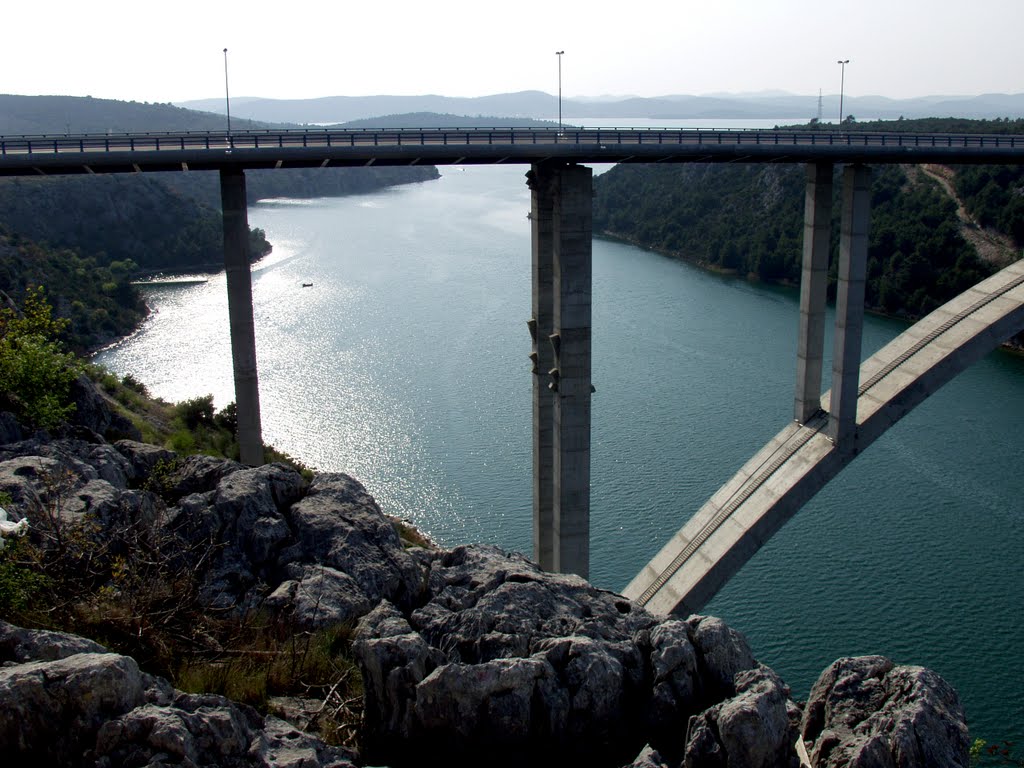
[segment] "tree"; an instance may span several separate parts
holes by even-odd
[[[52,319],[52,311],[41,286],[26,293],[22,313],[10,308],[0,309],[0,400],[3,406],[31,424],[46,429],[52,429],[65,420],[76,408],[70,397],[70,386],[82,368],[73,354],[64,352],[56,338],[67,324],[66,320]]]

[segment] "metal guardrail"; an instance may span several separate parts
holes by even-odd
[[[0,136],[0,156],[76,153],[145,152],[168,150],[189,151],[195,150],[374,147],[486,145],[645,146],[738,146],[890,148],[902,147],[964,149],[988,148],[1024,150],[1024,136],[981,134],[910,134],[906,133],[704,129],[608,128],[437,128],[428,129],[399,128],[395,129],[350,129],[340,130],[300,129],[221,132],[153,132],[126,134],[101,134]]]

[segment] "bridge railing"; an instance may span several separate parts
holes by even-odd
[[[0,155],[23,154],[98,153],[178,150],[275,149],[303,147],[434,146],[477,145],[525,145],[556,144],[590,146],[622,145],[719,146],[769,145],[786,146],[997,148],[1024,148],[1024,136],[967,134],[922,134],[871,132],[798,131],[765,129],[752,130],[627,128],[473,128],[317,129],[254,130],[226,132],[154,132],[127,134],[103,134],[0,136]]]

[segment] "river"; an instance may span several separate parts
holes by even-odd
[[[275,251],[254,268],[254,299],[265,440],[312,466],[356,475],[389,513],[410,519],[445,545],[481,540],[528,553],[531,546],[530,262],[529,197],[521,167],[445,167],[439,180],[354,197],[302,201],[266,200],[250,209],[250,224],[265,229]],[[803,699],[818,673],[838,656],[874,653],[935,668],[961,691],[975,737],[1024,740],[1024,674],[1019,658],[1024,627],[1024,479],[1020,460],[1024,420],[1024,359],[998,351],[970,369],[917,409],[846,469],[755,556],[706,608],[747,634],[758,659],[774,667]],[[795,291],[719,276],[624,244],[594,240],[592,581],[618,591],[690,515],[791,417],[798,305]],[[198,285],[154,287],[146,292],[154,312],[137,334],[97,358],[118,375],[132,373],[161,398],[179,400],[212,392],[219,408],[233,399],[224,274]],[[902,330],[899,322],[869,317],[865,328],[865,358]]]

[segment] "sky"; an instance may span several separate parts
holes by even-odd
[[[851,96],[879,95],[893,97],[1024,92],[1024,47],[1019,40],[1024,21],[1024,0],[749,0],[518,0],[511,2],[452,0],[272,0],[180,0],[152,3],[111,0],[93,4],[53,0],[47,3],[8,2],[1,17],[0,93],[77,95],[150,102],[172,102],[224,96],[224,47],[227,51],[230,96],[292,99],[373,94],[473,96],[529,90],[558,93],[558,50],[562,50],[563,96],[747,93],[777,90],[800,94],[839,93],[842,59],[846,59],[844,92]]]

